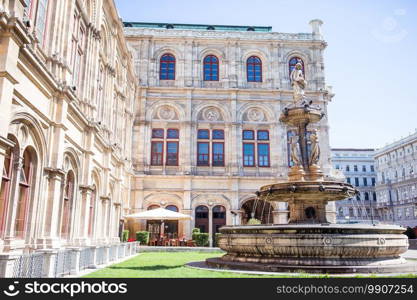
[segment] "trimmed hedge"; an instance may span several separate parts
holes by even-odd
[[[128,240],[129,236],[129,230],[123,230],[122,235],[122,242],[126,242]]]
[[[140,242],[140,245],[148,245],[150,233],[147,231],[140,231],[136,232],[136,240]]]
[[[207,233],[194,233],[193,235],[193,239],[195,242],[197,246],[202,247],[208,247],[209,245],[209,234]]]
[[[215,236],[214,243],[213,247],[218,247],[218,238],[220,237],[221,233],[215,233]]]
[[[192,240],[196,241],[194,240],[196,240],[195,235],[201,233],[200,230],[200,228],[193,228],[192,231]]]

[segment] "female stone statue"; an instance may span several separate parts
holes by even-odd
[[[296,135],[291,137],[291,161],[292,161],[294,165],[292,166],[299,166],[301,165],[299,145],[298,140],[298,136]]]
[[[310,136],[311,146],[310,165],[317,165],[320,157],[320,151],[318,139],[317,130],[314,130],[311,134]]]
[[[291,73],[290,76],[294,93],[294,100],[296,103],[303,99],[304,97],[304,90],[306,86],[307,82],[304,77],[302,69],[302,65],[301,63],[297,63]]]

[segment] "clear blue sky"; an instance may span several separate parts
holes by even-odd
[[[417,1],[413,0],[354,0],[348,1],[336,0],[259,0],[255,1],[239,0],[212,0],[208,1],[192,0],[158,0],[150,1],[116,0],[120,15],[124,21],[186,23],[272,26],[275,32],[310,32],[309,20],[317,18],[324,20],[323,33],[328,45],[325,54],[326,80],[328,85],[332,85],[336,95],[329,105],[330,141],[332,147],[381,147],[416,130],[417,126]]]

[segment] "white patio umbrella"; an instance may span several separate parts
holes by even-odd
[[[163,208],[156,208],[158,209],[154,209],[124,216],[126,217],[124,218],[140,219],[151,220],[189,220],[193,218],[191,216],[176,212]]]
[[[157,220],[161,221],[161,227],[160,234],[163,235],[164,231],[164,221],[167,220],[190,220],[193,218],[189,215],[188,215],[176,212],[163,208],[156,208],[158,209],[153,209],[133,214],[127,215],[126,214],[125,218],[135,219],[148,220]]]

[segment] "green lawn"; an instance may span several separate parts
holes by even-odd
[[[241,274],[235,273],[193,269],[185,266],[185,263],[196,261],[202,261],[207,258],[220,256],[224,253],[184,252],[146,252],[140,254],[133,258],[121,263],[113,265],[86,275],[87,278],[245,278],[300,277],[330,277],[327,275],[313,275],[303,274],[280,276]],[[416,275],[405,275],[401,277],[417,277]],[[373,277],[371,274],[369,277]]]

